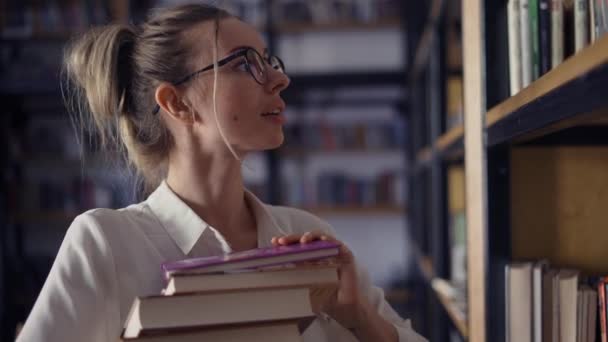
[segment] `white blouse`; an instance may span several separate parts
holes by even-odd
[[[215,229],[206,223],[192,210],[163,182],[145,201],[119,210],[95,209],[78,216],[68,229],[47,279],[17,341],[83,341],[98,342],[117,341],[129,310],[136,296],[158,295],[164,286],[159,265],[163,262],[198,256],[207,256],[230,252],[231,248],[224,237]],[[254,213],[258,230],[258,247],[268,247],[273,236],[304,232],[315,229],[334,234],[330,225],[313,215],[297,209],[264,204],[250,192],[246,192],[245,197]],[[411,323],[400,318],[385,300],[382,290],[371,285],[367,273],[360,270],[360,285],[372,304],[383,317],[394,324],[399,334],[399,341],[408,342],[426,341],[411,328]],[[357,341],[352,333],[327,316],[317,318],[303,334],[303,341]]]

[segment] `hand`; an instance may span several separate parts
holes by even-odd
[[[302,235],[296,234],[272,238],[271,242],[274,246],[285,245],[296,243],[308,243],[317,240],[331,241],[340,244],[340,250],[336,260],[338,264],[338,275],[339,279],[338,290],[335,296],[331,299],[326,308],[326,312],[343,326],[347,328],[352,328],[356,326],[360,310],[365,300],[359,291],[358,280],[354,256],[345,244],[330,235],[320,231],[312,231]]]

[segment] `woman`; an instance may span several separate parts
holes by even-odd
[[[240,161],[250,152],[277,148],[283,142],[284,104],[279,94],[290,84],[280,59],[270,56],[258,31],[218,8],[202,5],[187,5],[155,12],[141,27],[115,25],[93,29],[74,43],[66,56],[66,69],[79,107],[78,118],[92,122],[106,147],[122,152],[154,192],[143,202],[120,210],[95,209],[78,216],[69,228],[47,280],[19,337],[19,341],[116,341],[135,296],[159,294],[163,284],[158,266],[164,261],[244,250],[263,246],[310,242],[316,239],[334,239],[330,226],[315,216],[296,209],[265,205],[243,187]],[[340,279],[339,290],[324,316],[317,319],[304,333],[304,341],[424,341],[387,305],[381,290],[370,285],[369,280],[356,270],[354,258],[346,246],[342,245],[339,271]]]

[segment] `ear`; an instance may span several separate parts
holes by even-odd
[[[163,82],[156,88],[155,97],[157,104],[172,118],[187,124],[192,124],[194,115],[191,111],[191,108],[186,105],[182,99],[180,93],[176,87],[169,83]]]

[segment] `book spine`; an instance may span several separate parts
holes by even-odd
[[[574,17],[575,21],[574,25],[575,41],[575,52],[582,50],[589,42],[589,36],[588,32],[589,22],[588,17],[589,13],[588,4],[588,0],[576,0],[574,11]]]
[[[539,42],[539,0],[529,0],[528,9],[529,9],[530,27],[531,46],[532,62],[532,80],[536,80],[540,74],[540,65]]]
[[[606,293],[604,284],[604,281],[600,281],[598,285],[598,293],[600,313],[600,324],[601,342],[608,342],[607,336],[606,321]]]
[[[604,15],[603,7],[604,9],[603,1],[601,0],[591,0],[595,3],[594,7],[595,9],[594,13],[595,19],[594,21],[595,25],[594,31],[595,29],[596,35],[595,33],[596,39],[596,40],[602,37],[606,30],[606,26],[605,28],[606,23],[603,19],[603,13]]]
[[[520,34],[520,7],[519,0],[509,0],[508,7],[508,29],[509,51],[509,59],[510,85],[511,95],[514,95],[521,90],[522,82],[521,75],[522,77],[522,70]]]
[[[602,36],[608,33],[608,2],[607,4],[605,0],[599,0],[600,4],[600,6],[602,9],[600,14],[601,18],[600,23],[600,33]]]
[[[551,23],[550,0],[539,0],[539,28],[540,38],[539,42],[540,64],[540,75],[547,73],[551,68]]]
[[[589,21],[589,40],[591,43],[595,42],[597,38],[597,34],[595,20],[595,0],[588,0],[589,16],[588,15]]]
[[[564,13],[562,0],[551,0],[551,52],[552,68],[554,68],[561,64],[564,58],[564,32],[563,19]]]
[[[520,0],[520,26],[521,48],[521,57],[522,79],[522,88],[527,87],[532,81],[532,52],[530,31],[529,8],[529,0]]]

